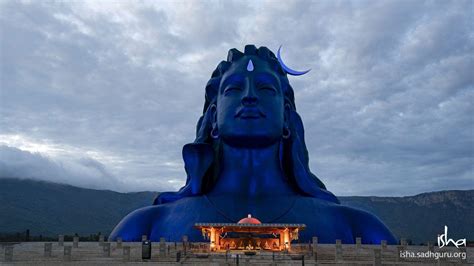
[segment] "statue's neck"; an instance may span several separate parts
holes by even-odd
[[[223,195],[249,198],[276,195],[293,195],[294,192],[289,183],[285,180],[283,172],[280,165],[279,154],[279,142],[270,146],[262,148],[250,148],[234,147],[223,143],[222,152],[222,157],[220,160],[221,167],[218,179],[214,187],[208,194],[212,196],[218,196]]]

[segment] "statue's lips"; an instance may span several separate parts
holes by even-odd
[[[242,109],[241,107],[235,115],[236,118],[247,119],[256,119],[264,117],[266,117],[266,115],[257,107],[243,107]]]

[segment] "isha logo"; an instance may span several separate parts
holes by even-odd
[[[450,244],[451,243],[458,248],[460,247],[458,246],[466,246],[466,239],[459,239],[456,241],[455,241],[452,239],[448,239],[448,228],[445,224],[444,229],[444,234],[438,235],[437,241],[438,239],[438,244],[439,248],[441,248]]]

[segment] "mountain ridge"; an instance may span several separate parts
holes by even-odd
[[[38,180],[11,178],[0,178],[0,217],[8,217],[0,220],[0,233],[9,233],[20,232],[30,229],[32,235],[54,236],[58,234],[75,234],[86,235],[98,233],[109,234],[115,225],[128,213],[138,208],[151,205],[158,192],[149,191],[124,193],[108,190],[82,188],[70,185]],[[449,237],[454,239],[465,238],[469,240],[474,240],[474,232],[469,228],[474,228],[474,190],[447,190],[421,193],[413,196],[391,197],[369,196],[344,196],[338,197],[342,204],[374,213],[387,225],[398,238],[405,238],[417,243],[435,242],[438,234],[443,232],[444,225],[448,225],[450,229]]]

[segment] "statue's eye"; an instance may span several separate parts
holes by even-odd
[[[240,87],[233,85],[229,86],[224,90],[224,92],[225,94],[233,92],[239,91],[243,90]]]
[[[270,85],[264,85],[260,87],[259,90],[267,92],[276,93],[277,90],[272,86]]]

